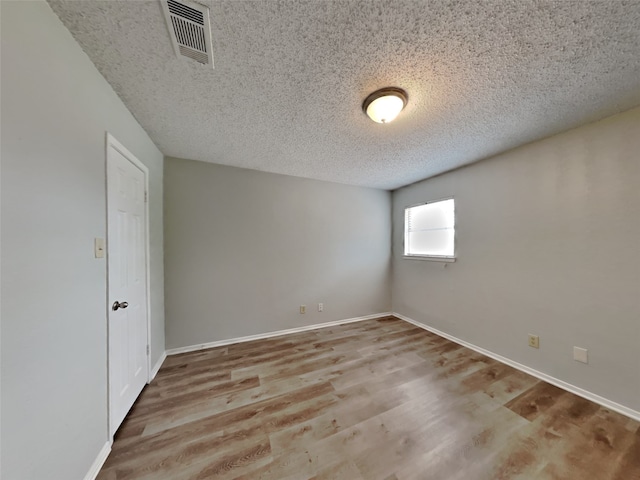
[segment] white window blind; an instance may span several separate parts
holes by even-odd
[[[454,198],[405,208],[405,232],[404,247],[406,256],[423,256],[454,257],[455,223],[455,207]]]

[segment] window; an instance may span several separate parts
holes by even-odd
[[[455,205],[454,198],[428,203],[405,208],[404,255],[410,257],[432,257],[445,260],[454,258],[455,224]]]

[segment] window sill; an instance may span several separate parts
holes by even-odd
[[[409,255],[403,255],[403,259],[417,260],[452,263],[456,261],[456,257],[434,256],[429,256]]]

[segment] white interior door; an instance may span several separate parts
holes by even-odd
[[[107,148],[107,185],[108,227],[107,239],[108,263],[108,299],[109,303],[108,328],[109,410],[110,435],[115,433],[146,383],[148,376],[147,282],[146,237],[146,172],[139,167],[140,162],[109,136]]]

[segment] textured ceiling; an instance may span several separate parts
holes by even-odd
[[[161,150],[167,155],[310,178],[388,189],[402,186],[590,121],[596,120],[640,104],[640,1],[611,0],[375,1],[370,0],[204,1],[211,9],[215,70],[174,55],[159,1],[50,1],[50,5]],[[408,106],[392,125],[376,125],[361,112],[361,103],[368,93],[385,86],[400,86],[410,94]]]

